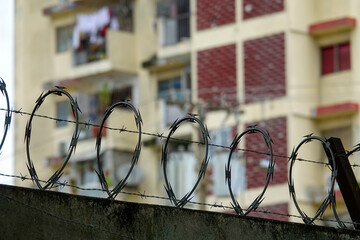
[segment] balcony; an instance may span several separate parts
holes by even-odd
[[[161,17],[159,20],[159,35],[160,45],[163,46],[169,46],[174,45],[185,40],[188,40],[190,37],[190,17],[189,13],[182,13],[184,14],[180,14],[175,17]]]
[[[134,34],[126,32],[108,30],[106,34],[106,39],[102,53],[94,51],[87,50],[75,53],[74,51],[68,51],[54,55],[53,80],[79,79],[90,76],[111,73],[117,73],[131,75],[135,75],[137,71],[136,44],[136,38]]]
[[[158,15],[158,43],[159,51],[158,53],[159,57],[164,58],[171,57],[177,55],[182,55],[186,54],[190,52],[190,18],[190,6],[188,0],[177,0],[171,1],[160,2],[157,9]]]

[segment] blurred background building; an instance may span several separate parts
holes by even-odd
[[[359,96],[360,70],[355,68],[360,60],[360,32],[356,26],[360,13],[360,2],[356,0],[303,0],[299,1],[283,0],[266,1],[262,0],[163,0],[119,0],[97,1],[15,0],[15,82],[16,86],[15,109],[31,112],[39,95],[55,86],[63,86],[77,99],[81,110],[80,121],[100,124],[106,107],[121,100],[129,99],[140,111],[143,118],[143,131],[166,136],[169,127],[176,119],[184,116],[189,112],[198,113],[209,129],[212,143],[229,147],[235,136],[253,124],[268,131],[274,142],[273,147],[276,158],[275,173],[261,206],[269,211],[280,212],[284,216],[255,213],[251,215],[289,221],[287,214],[298,215],[288,193],[288,156],[296,145],[309,133],[325,137],[340,137],[348,151],[359,142]],[[74,125],[70,123],[35,119],[33,125],[31,155],[41,179],[47,179],[66,156]],[[178,199],[188,192],[196,180],[203,147],[188,142],[199,140],[199,134],[196,128],[186,125],[179,128],[175,136],[188,141],[171,142],[167,172]],[[267,155],[246,151],[237,151],[231,163],[233,191],[242,207],[246,208],[262,190],[265,183],[269,159]],[[143,135],[140,159],[125,191],[165,196],[163,175],[160,163],[163,140],[155,136]],[[76,151],[71,159],[61,180],[85,188],[101,188],[95,172],[97,168],[95,145],[98,128],[82,126]],[[101,154],[108,183],[113,186],[126,175],[137,139],[137,134],[107,130],[103,134]],[[323,165],[298,162],[294,171],[297,199],[309,215],[314,214],[327,194],[330,171]],[[211,147],[209,164],[204,182],[195,195],[194,201],[229,205],[230,197],[225,181],[225,167],[229,154],[229,149]],[[27,117],[16,115],[15,120],[15,173],[27,173],[23,140]],[[39,111],[45,115],[64,119],[73,120],[67,99],[60,97],[48,97]],[[107,126],[136,130],[132,112],[118,108],[107,121]],[[238,147],[267,153],[266,144],[261,135],[251,134],[244,137]],[[314,144],[301,150],[301,157],[322,162],[326,161],[321,145]],[[117,199],[169,205],[168,201],[121,194]],[[347,212],[340,191],[336,188],[338,213],[346,218]],[[96,196],[106,196],[98,191],[83,191],[61,187],[60,191]],[[18,179],[15,185],[32,186]],[[332,211],[326,211],[325,217],[332,218]],[[359,179],[359,168],[354,168]],[[231,213],[235,211],[214,209]]]

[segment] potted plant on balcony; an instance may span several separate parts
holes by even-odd
[[[102,84],[102,87],[100,91],[99,92],[99,108],[102,113],[104,113],[109,106],[110,102],[110,93],[108,85],[106,82]]]
[[[109,107],[110,101],[110,93],[108,85],[108,83],[104,82],[106,83],[103,83],[98,95],[99,103],[99,108],[98,113],[99,111],[99,116],[103,116],[103,115],[108,107]],[[92,133],[93,137],[96,137],[100,129],[100,127],[97,127],[93,126],[92,129]],[[102,137],[106,136],[106,128],[104,128],[102,130]],[[106,123],[103,125],[106,127]],[[102,119],[98,120],[101,121],[102,121]],[[99,123],[100,125],[100,122]]]

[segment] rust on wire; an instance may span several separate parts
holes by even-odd
[[[264,195],[271,179],[272,179],[274,171],[274,166],[275,164],[273,159],[272,140],[268,133],[261,129],[256,127],[256,125],[250,127],[239,135],[235,137],[230,147],[230,152],[227,165],[225,167],[225,180],[228,186],[229,191],[232,201],[232,205],[237,214],[242,215],[248,215],[251,211],[255,211],[259,206],[263,200]],[[232,158],[233,153],[237,150],[237,147],[242,137],[247,134],[252,134],[255,133],[259,133],[263,135],[264,139],[269,150],[268,156],[270,157],[265,185],[262,191],[255,199],[245,211],[241,207],[234,195],[231,185],[231,167],[230,163]]]
[[[114,199],[121,191],[126,185],[126,183],[133,169],[137,163],[140,155],[141,147],[142,123],[142,119],[140,113],[130,102],[126,101],[122,101],[116,103],[109,107],[106,111],[103,119],[98,133],[96,142],[97,158],[98,167],[99,171],[96,171],[103,190],[106,191],[110,199]],[[130,168],[125,177],[115,186],[113,190],[109,190],[109,188],[102,166],[100,155],[101,146],[102,132],[105,123],[108,118],[116,107],[122,107],[131,109],[134,113],[135,120],[138,131],[138,141],[134,151],[132,159]],[[125,128],[124,126],[122,131],[121,129],[120,134]]]
[[[310,134],[303,137],[306,137],[299,144],[292,152],[291,156],[289,158],[290,163],[288,179],[288,184],[290,196],[293,200],[295,206],[297,210],[301,216],[305,224],[314,224],[314,222],[317,218],[321,218],[328,206],[331,206],[335,218],[340,228],[345,228],[345,224],[341,221],[337,213],[335,208],[336,202],[334,190],[335,181],[337,176],[337,170],[335,161],[335,157],[329,143],[320,137]],[[296,198],[296,193],[294,185],[293,173],[293,169],[295,162],[297,159],[298,152],[302,145],[314,141],[319,141],[322,145],[326,154],[329,164],[331,167],[331,182],[330,187],[328,191],[328,194],[321,204],[313,218],[309,217],[305,212],[301,210]]]
[[[38,99],[36,100],[36,104],[31,114],[26,126],[25,133],[25,139],[27,158],[27,167],[30,174],[31,178],[38,188],[43,190],[52,188],[56,184],[57,184],[62,174],[64,169],[76,147],[77,142],[79,135],[79,129],[78,110],[80,110],[77,103],[69,93],[62,87],[56,87],[56,89],[50,90],[45,93],[46,94],[42,93]],[[40,180],[36,172],[35,167],[31,159],[30,154],[30,142],[31,138],[32,122],[33,118],[47,96],[52,94],[59,96],[65,95],[69,99],[72,111],[75,117],[75,129],[69,146],[68,153],[61,167],[48,179],[44,185],[42,185]]]
[[[2,78],[0,78],[0,90],[3,95],[6,99],[6,101],[7,109],[5,114],[4,131],[3,136],[0,145],[0,152],[4,144],[6,137],[8,131],[10,126],[12,114],[12,112],[10,109],[10,103],[8,95],[6,88],[6,84]]]
[[[205,175],[207,166],[209,161],[208,154],[208,148],[209,134],[206,127],[204,125],[196,116],[195,114],[187,114],[190,115],[178,120],[177,120],[171,125],[169,133],[162,151],[161,163],[163,167],[163,171],[165,183],[165,189],[172,204],[177,207],[184,207],[192,198],[192,196],[201,180]],[[191,190],[187,193],[179,200],[177,198],[168,179],[166,168],[168,159],[168,153],[167,151],[169,142],[172,136],[178,128],[184,122],[198,123],[202,135],[203,143],[205,146],[205,152],[200,169],[198,174],[198,178],[195,184]]]

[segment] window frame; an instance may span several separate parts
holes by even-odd
[[[72,37],[74,24],[69,24],[67,25],[59,26],[55,28],[55,40],[56,38],[55,48],[56,54],[59,54],[72,50]],[[69,39],[66,40],[65,46],[66,45],[64,49],[59,49],[61,48],[59,44],[60,42],[59,40],[60,32],[63,31],[63,34],[68,36],[64,37]],[[63,38],[62,40],[64,40]]]
[[[66,101],[60,101],[56,102],[56,115],[57,119],[69,120],[68,119],[69,117],[71,113],[70,114],[71,110],[70,109],[71,107],[69,102],[65,100]],[[59,128],[65,127],[69,124],[65,121],[56,121],[56,127]],[[66,114],[66,118],[65,116]],[[60,109],[61,108],[63,109]]]
[[[322,46],[320,49],[320,65],[321,75],[324,76],[330,74],[348,70],[352,69],[351,68],[351,43],[350,41],[347,41],[338,43],[332,45]],[[325,54],[332,55],[327,57],[329,57],[333,58],[332,61],[325,62],[326,58]],[[341,51],[342,47],[344,50],[344,52]],[[331,66],[327,65],[331,63]]]

